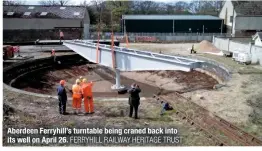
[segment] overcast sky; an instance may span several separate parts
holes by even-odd
[[[29,4],[33,5],[36,5],[40,3],[38,2],[42,0],[18,0],[20,1],[24,1],[27,3],[25,4],[31,5]],[[164,2],[168,2],[183,1],[192,1],[190,0],[151,0],[153,1]],[[78,5],[85,0],[70,0],[70,4],[74,4],[74,2],[77,6]],[[92,0],[87,0],[85,1],[89,2]],[[17,0],[12,0],[15,1],[19,1]]]

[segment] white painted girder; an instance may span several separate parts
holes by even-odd
[[[183,57],[173,56],[149,52],[123,48],[124,47],[115,47],[115,52],[116,68],[121,71],[133,71],[156,70],[176,70],[187,71],[185,72],[191,71],[191,69],[199,67],[201,61],[190,59]],[[96,63],[96,55],[97,55],[96,48],[97,44],[89,41],[74,40],[72,41],[65,41],[64,44],[66,46],[85,58],[90,61]],[[99,46],[100,50],[98,62],[100,64],[108,67],[112,67],[112,60],[111,45],[104,45],[100,44]]]

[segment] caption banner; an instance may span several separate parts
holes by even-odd
[[[123,129],[109,128],[55,128],[51,129],[45,128],[31,129],[25,128],[21,129],[13,128],[8,128],[7,131],[6,140],[9,145],[13,145],[17,144],[21,145],[25,144],[26,145],[55,145],[59,144],[64,145],[72,145],[76,144],[83,145],[117,145],[140,144],[157,144],[176,145],[181,143],[182,139],[178,134],[178,130],[174,128],[134,128],[136,129],[128,128]]]

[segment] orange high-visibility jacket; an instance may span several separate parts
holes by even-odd
[[[85,98],[86,97],[88,96],[91,97],[93,96],[92,89],[93,83],[91,82],[87,83],[83,83],[82,88],[82,92]]]
[[[55,55],[55,51],[53,49],[52,51],[52,55]]]
[[[81,82],[80,83],[81,89],[83,86],[84,84],[85,83],[80,80]]]
[[[72,88],[73,94],[73,98],[81,98],[81,93],[82,95],[81,91],[81,87],[79,85],[75,84],[74,84]]]
[[[64,35],[62,31],[60,33],[60,37],[64,37]]]

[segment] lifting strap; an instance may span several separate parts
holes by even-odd
[[[126,44],[126,48],[129,48],[129,45],[127,33],[125,34]]]
[[[101,53],[99,52],[100,29],[98,29],[98,40],[97,40],[97,47],[96,47],[96,63],[98,63],[99,62],[99,53]],[[99,25],[100,26],[100,25]],[[99,28],[100,28],[100,27]]]
[[[116,62],[115,57],[114,42],[114,36],[113,23],[113,19],[112,18],[113,14],[111,11],[111,47],[112,61],[112,65],[113,69],[116,69]]]
[[[114,69],[116,65],[115,64],[115,58],[114,45],[114,34],[112,29],[111,40],[111,46],[112,60],[112,66]]]
[[[124,27],[124,31],[126,43],[126,48],[129,48],[128,35],[127,37],[126,27]]]
[[[99,45],[100,37],[100,33],[101,19],[102,8],[101,7],[99,20],[98,31],[98,37],[96,51],[96,63],[99,63],[100,62],[99,58],[100,54]]]

